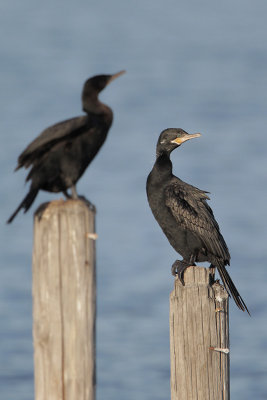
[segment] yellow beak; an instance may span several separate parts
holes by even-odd
[[[108,83],[108,84],[118,77],[124,74],[125,73],[127,72],[124,70],[121,71],[112,75],[109,80]]]
[[[201,136],[201,134],[200,133],[197,133],[193,134],[185,134],[184,136],[178,137],[175,139],[171,141],[171,143],[175,143],[179,145],[180,145],[184,142],[191,139],[196,138]]]

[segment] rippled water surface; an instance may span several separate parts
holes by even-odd
[[[231,275],[251,311],[251,318],[239,311],[231,300],[231,393],[233,399],[267,399],[267,322],[266,303],[267,299],[266,236],[267,159],[266,155],[267,97],[266,92],[267,76],[267,1],[234,0],[221,2],[205,1],[102,1],[5,1],[0,5],[1,37],[1,130],[0,165],[2,196],[1,217],[0,326],[0,390],[2,400],[30,400],[34,398],[33,377],[31,274],[32,214],[40,203],[58,197],[47,193],[40,194],[28,214],[18,216],[11,226],[6,226],[5,221],[28,190],[24,185],[25,171],[13,172],[17,156],[40,131],[52,123],[81,114],[80,95],[83,83],[88,76],[99,73],[113,73],[126,68],[127,74],[115,81],[102,94],[101,99],[113,108],[115,118],[107,142],[78,185],[78,190],[97,205],[97,265],[98,299],[97,343],[98,399],[132,399],[160,400],[170,398],[169,373],[168,297],[173,285],[170,267],[176,256],[154,220],[147,204],[145,192],[145,179],[154,162],[156,139],[165,127],[181,127],[190,132],[202,131],[202,138],[188,143],[172,155],[175,173],[184,180],[211,192],[211,204],[231,252],[232,258]]]

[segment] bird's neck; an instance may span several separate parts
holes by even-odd
[[[172,175],[172,162],[171,162],[169,154],[168,154],[164,152],[164,153],[157,154],[157,158],[154,167],[161,176],[168,176]]]
[[[112,122],[113,117],[113,113],[110,107],[109,107],[105,104],[99,101],[99,100],[96,95],[91,97],[84,100],[83,101],[83,110],[89,115],[93,115],[101,118],[106,121],[107,124],[111,124]]]
[[[106,109],[109,109],[109,107],[107,106],[99,100],[98,95],[98,93],[92,92],[94,93],[87,94],[83,94],[82,98],[83,110],[88,113],[100,114],[106,111]]]

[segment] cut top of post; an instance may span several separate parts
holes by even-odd
[[[176,286],[180,287],[206,286],[208,288],[212,289],[216,300],[220,303],[223,299],[224,300],[228,299],[228,294],[224,287],[218,282],[220,281],[215,281],[215,268],[208,268],[196,266],[189,266],[184,272],[184,286],[182,284],[178,277],[175,280],[174,291],[176,295]]]
[[[210,282],[211,277],[213,273],[208,268],[192,266],[187,268],[184,272],[184,281],[185,285],[192,284],[192,283],[203,284],[209,284]]]
[[[81,211],[84,207],[86,205],[91,212],[96,213],[96,210],[95,206],[86,199],[82,198],[83,199],[72,199],[64,200],[62,199],[56,200],[49,202],[44,203],[39,206],[35,212],[34,216],[38,218],[39,220],[43,218],[49,218],[51,214],[58,212],[60,209],[64,210],[68,209],[73,208],[75,214],[80,207]]]

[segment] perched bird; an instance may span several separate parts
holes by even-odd
[[[112,75],[99,75],[89,78],[84,85],[82,95],[82,102],[83,110],[87,115],[72,118],[58,123],[47,128],[33,141],[28,146],[18,158],[18,164],[15,171],[22,167],[31,168],[25,181],[31,180],[31,185],[28,193],[15,211],[8,220],[7,223],[11,223],[21,208],[25,212],[29,209],[38,193],[40,189],[51,192],[62,192],[68,197],[77,198],[76,185],[77,182],[96,155],[106,139],[108,131],[112,123],[113,117],[113,112],[108,106],[99,101],[98,96],[101,91],[113,80],[123,74],[125,70]],[[71,197],[67,191],[69,187],[71,190]]]
[[[146,186],[148,201],[153,214],[174,249],[183,257],[182,261],[178,260],[173,264],[172,269],[173,275],[177,275],[183,284],[183,273],[186,268],[198,262],[210,262],[212,267],[217,267],[219,274],[228,293],[231,294],[237,305],[241,310],[249,312],[245,303],[239,293],[227,271],[225,266],[230,264],[230,256],[229,251],[215,219],[212,210],[207,203],[209,199],[206,192],[199,189],[184,182],[172,174],[172,163],[170,159],[170,153],[184,142],[190,139],[200,137],[201,133],[189,134],[181,129],[171,128],[163,131],[160,135],[157,143],[156,154],[156,161],[148,177]]]

